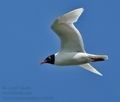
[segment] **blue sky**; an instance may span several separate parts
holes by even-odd
[[[120,1],[118,0],[0,0],[0,91],[0,102],[37,102],[120,102],[120,70],[119,65],[120,49],[119,45],[120,31],[120,5],[119,7]],[[75,9],[81,7],[83,7],[85,10],[79,20],[75,25],[80,31],[83,37],[86,51],[90,53],[99,54],[109,54],[109,60],[104,62],[98,62],[92,64],[105,76],[101,77],[96,75],[82,69],[78,67],[61,67],[50,65],[40,65],[39,62],[43,59],[49,55],[54,53],[58,51],[60,47],[60,43],[58,38],[50,28],[53,21],[56,17],[61,15],[71,10]]]

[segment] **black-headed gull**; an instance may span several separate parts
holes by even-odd
[[[82,37],[80,33],[74,25],[73,23],[77,22],[78,19],[83,12],[84,10],[83,8],[79,8],[77,9],[76,9],[63,15],[63,16],[58,17],[54,22],[51,27],[54,32],[58,35],[61,41],[61,47],[60,51],[55,54],[48,56],[45,60],[41,62],[42,64],[45,63],[53,64],[63,66],[75,65],[79,66],[78,65],[89,71],[97,74],[101,76],[103,75],[95,69],[95,68],[90,65],[90,62],[103,61],[108,59],[108,56],[106,55],[99,55],[89,54],[85,52],[83,41]]]

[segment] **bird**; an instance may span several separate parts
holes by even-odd
[[[41,64],[46,64],[44,63],[51,64],[61,66],[79,66],[89,71],[98,75],[103,76],[103,74],[101,73],[92,66],[91,63],[92,62],[104,61],[108,59],[108,56],[106,55],[102,55],[90,54],[85,51],[83,40],[81,34],[75,26],[74,23],[78,21],[79,17],[80,17],[84,10],[84,8],[78,8],[76,9],[71,11],[64,14],[64,15],[57,17],[57,20],[56,18],[51,26],[51,29],[55,32],[60,39],[61,44],[61,48],[60,49],[57,53],[53,54],[50,55],[41,62]]]

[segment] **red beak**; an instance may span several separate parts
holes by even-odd
[[[42,61],[40,64],[48,63],[46,61]]]

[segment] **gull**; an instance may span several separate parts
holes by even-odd
[[[93,67],[90,63],[91,62],[103,61],[108,59],[108,56],[106,55],[98,55],[86,53],[84,46],[83,40],[81,35],[77,28],[74,25],[75,21],[76,23],[79,17],[80,17],[84,10],[83,8],[79,8],[74,10],[64,14],[64,15],[57,18],[53,23],[51,27],[52,29],[57,35],[60,39],[61,43],[61,50],[56,53],[49,56],[43,61],[40,63],[43,64],[45,63],[52,64],[60,66],[79,66],[89,71],[99,75],[102,76],[102,74]]]

